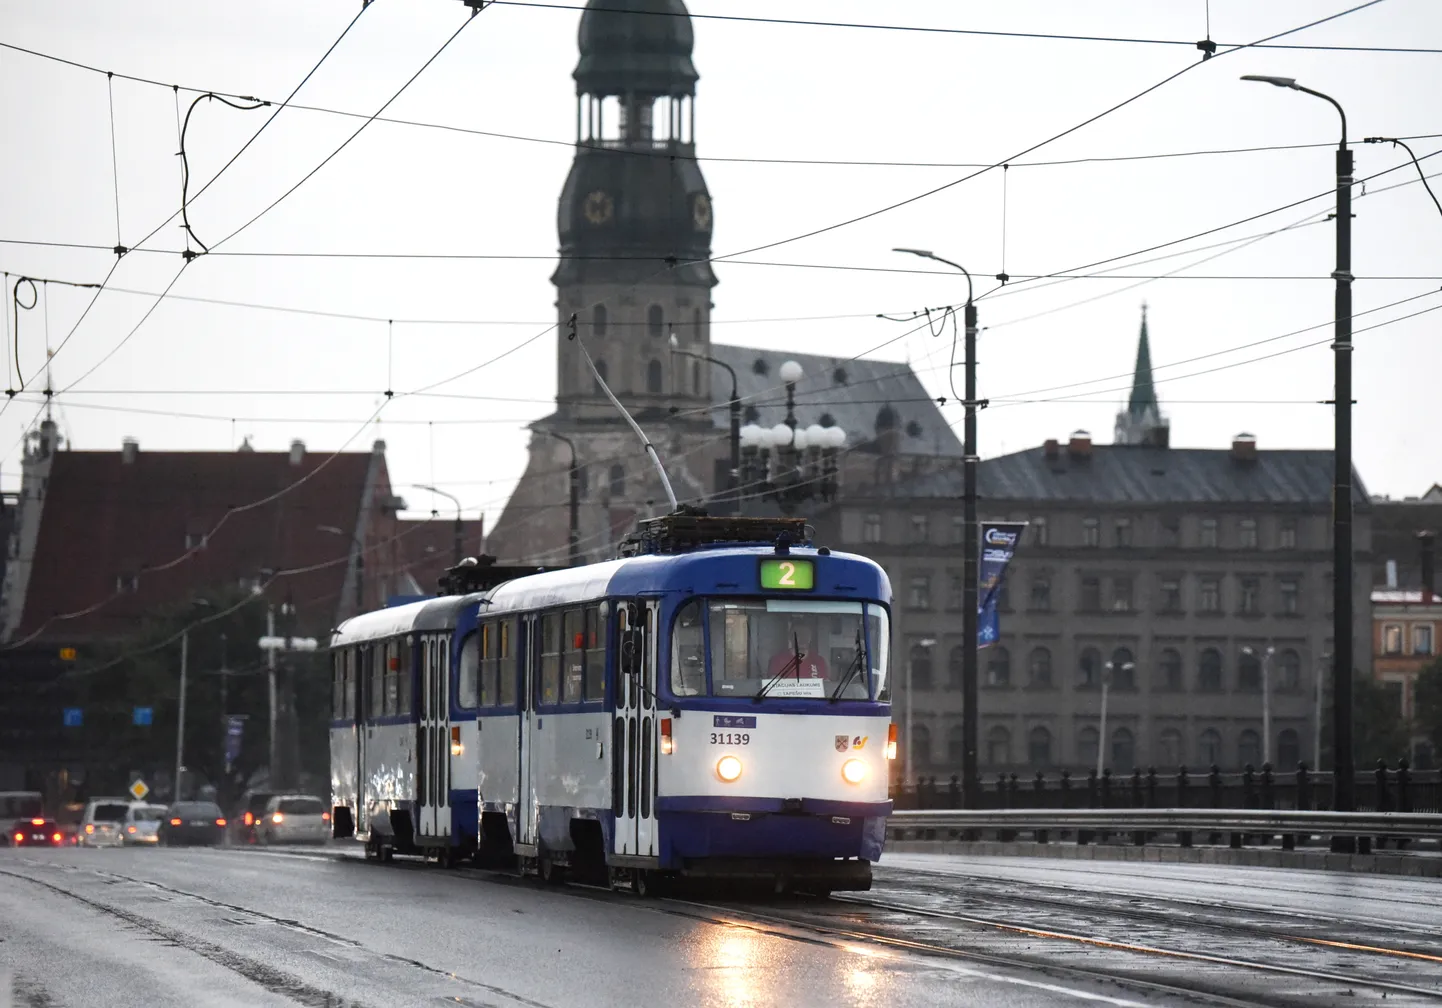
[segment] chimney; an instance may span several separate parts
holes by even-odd
[[[1232,441],[1231,455],[1234,460],[1246,462],[1254,462],[1257,458],[1257,444],[1256,437],[1249,433],[1244,432],[1236,435]]]
[[[290,445],[289,456],[289,462],[291,466],[298,466],[303,462],[305,454],[305,443],[299,439],[293,439]]]
[[[124,437],[122,441],[122,463],[128,465],[134,463],[137,457],[139,448],[138,440],[132,437]]]
[[[1049,459],[1056,459],[1059,455],[1059,443],[1057,439],[1047,439],[1044,443],[1043,448],[1045,457]]]
[[[1068,447],[1069,452],[1073,457],[1082,458],[1089,458],[1091,454],[1092,444],[1089,432],[1085,430],[1076,430],[1071,436]]]
[[[1424,531],[1417,533],[1420,552],[1420,562],[1422,589],[1424,593],[1423,602],[1429,604],[1436,598],[1435,569],[1435,547],[1436,535],[1435,531]]]

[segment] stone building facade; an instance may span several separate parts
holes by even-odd
[[[1133,399],[1118,421],[1118,444],[1096,445],[1086,432],[979,463],[981,517],[1030,522],[1003,591],[999,643],[980,652],[978,765],[984,772],[1085,771],[1096,766],[1100,745],[1107,765],[1115,769],[1259,765],[1267,758],[1281,770],[1317,759],[1319,699],[1331,653],[1330,450],[1265,450],[1251,435],[1239,435],[1229,449],[1173,449],[1152,390],[1144,333]],[[896,721],[905,722],[907,682],[911,689],[910,774],[949,775],[961,766],[961,471],[953,466],[867,494],[852,494],[817,523],[819,542],[878,559],[893,579]],[[1369,508],[1357,481],[1357,664],[1369,662]],[[1270,745],[1263,738],[1263,683],[1270,683]],[[1110,675],[1105,735],[1101,721],[1102,679]]]

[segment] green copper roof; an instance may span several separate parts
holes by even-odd
[[[1159,406],[1154,387],[1150,355],[1146,307],[1143,302],[1139,342],[1133,384],[1128,404],[1128,413],[1134,418],[1142,418],[1150,409],[1154,415],[1159,414]]]

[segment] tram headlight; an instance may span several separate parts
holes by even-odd
[[[851,784],[859,784],[866,778],[869,769],[866,763],[858,759],[849,759],[842,764],[841,773],[844,780]]]
[[[719,759],[716,765],[717,776],[724,782],[734,782],[742,775],[742,763],[736,756],[727,755]]]

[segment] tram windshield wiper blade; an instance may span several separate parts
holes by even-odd
[[[800,678],[799,669],[804,656],[799,647],[799,641],[795,633],[793,633],[793,655],[776,675],[764,683],[753,699],[758,702],[765,697],[766,693],[777,683],[793,670],[797,671],[797,678]]]
[[[837,702],[844,690],[862,669],[865,656],[860,628],[858,627],[855,642],[856,646],[853,659],[845,675],[829,698],[830,702]]]

